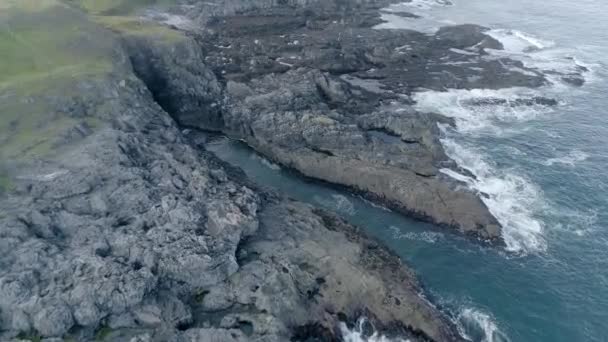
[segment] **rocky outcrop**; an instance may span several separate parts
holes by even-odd
[[[461,340],[451,323],[431,304],[422,299],[414,276],[394,255],[350,225],[332,215],[257,189],[240,173],[186,139],[165,108],[176,117],[191,115],[198,104],[214,114],[211,104],[217,88],[201,60],[201,53],[187,36],[167,43],[165,29],[135,26],[121,32],[123,41],[89,21],[83,14],[52,1],[36,11],[27,32],[35,32],[59,17],[76,37],[68,36],[68,43],[53,44],[47,54],[54,57],[69,46],[70,55],[100,49],[101,68],[78,73],[59,64],[58,68],[9,80],[0,87],[0,108],[14,110],[16,118],[0,154],[10,183],[0,197],[0,341],[22,340],[203,341],[333,341],[341,339],[336,324],[353,322],[362,313],[378,328],[417,341],[446,341]],[[32,128],[49,134],[49,140],[31,141]],[[28,125],[38,111],[44,115],[34,127]],[[29,8],[19,8],[18,15],[27,17]]]
[[[457,230],[485,240],[500,242],[500,225],[475,192],[468,191],[466,186],[439,173],[439,169],[456,167],[445,154],[439,141],[440,133],[436,123],[453,124],[451,120],[432,113],[421,113],[414,110],[409,95],[419,88],[439,90],[450,88],[493,88],[509,86],[539,86],[545,83],[543,76],[533,72],[517,72],[526,69],[521,63],[506,59],[484,58],[486,48],[500,49],[503,45],[484,33],[485,27],[466,25],[442,28],[433,37],[412,31],[373,30],[370,18],[378,18],[379,9],[384,3],[371,1],[358,3],[327,2],[323,7],[306,3],[280,4],[230,11],[201,22],[205,25],[193,34],[204,53],[204,63],[212,70],[222,89],[223,101],[214,113],[169,111],[182,125],[209,130],[218,130],[245,141],[266,156],[309,177],[348,187],[408,215]],[[172,78],[166,67],[158,67],[161,58],[143,58],[135,51],[135,68],[144,80],[159,77]],[[175,92],[164,97],[169,101],[165,108],[180,108],[194,96],[199,85],[216,84],[212,75],[206,73],[187,80],[183,84],[194,83],[192,93],[186,95]],[[163,65],[173,64],[180,70],[183,58]],[[150,87],[154,92],[157,82],[150,80]],[[190,53],[197,61],[202,59],[195,53]],[[186,15],[194,18],[194,9]]]
[[[241,307],[242,311],[226,317],[222,323],[228,327],[237,328],[239,324],[248,323],[253,326],[252,335],[291,330],[278,317],[290,317],[292,331],[300,332],[307,327],[317,325],[315,336],[321,340],[324,335],[340,339],[333,330],[341,318],[367,315],[377,329],[410,339],[451,340],[458,339],[426,301],[416,294],[419,290],[412,274],[403,268],[399,259],[351,226],[330,214],[293,201],[271,202],[260,214],[260,227],[257,234],[242,242],[236,256],[241,266],[238,272],[224,283],[208,292],[201,301],[201,310],[216,312],[234,307]]]
[[[179,41],[169,42],[159,40],[154,36],[136,36],[121,32],[124,45],[130,57],[135,72],[147,85],[159,105],[177,119],[179,124],[187,126],[202,125],[208,129],[219,130],[224,126],[220,110],[222,95],[222,89],[213,73],[204,63],[203,52],[192,39],[185,37]]]
[[[335,90],[348,87],[341,81],[333,81],[332,87],[327,85],[328,79],[323,73],[299,69],[280,75],[270,75],[251,82],[251,87],[229,81],[227,91],[231,101],[224,119],[227,126],[226,132],[245,140],[260,152],[289,167],[297,170],[307,176],[350,187],[415,217],[431,221],[441,225],[456,227],[462,232],[474,234],[485,239],[496,239],[500,234],[499,226],[476,195],[454,184],[438,175],[438,165],[449,165],[438,141],[439,132],[433,117],[406,110],[397,111],[395,103],[379,107],[368,113],[346,112],[330,108],[325,99],[331,96],[347,98],[355,108],[359,96],[351,93],[347,95]],[[322,90],[327,86],[334,90]],[[323,95],[330,91],[334,95]],[[358,100],[364,102],[363,95]]]

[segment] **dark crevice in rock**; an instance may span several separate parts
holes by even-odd
[[[330,157],[334,157],[335,155],[334,153],[326,149],[321,148],[316,146],[309,146],[310,149],[314,152],[322,154]]]
[[[302,325],[293,328],[293,332],[292,336],[290,340],[292,342],[340,342],[341,340],[336,336],[334,332],[318,322],[313,322]]]
[[[417,172],[415,172],[416,175],[420,177],[427,178],[431,178],[435,176],[435,174],[428,174]]]
[[[250,336],[252,335],[254,331],[254,327],[252,322],[244,320],[240,320],[242,321],[238,321],[238,329],[242,331],[246,336]]]

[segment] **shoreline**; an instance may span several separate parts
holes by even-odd
[[[6,340],[66,338],[76,340],[150,341],[155,340],[182,341],[247,341],[253,339],[281,341],[298,337],[298,327],[320,326],[324,329],[307,332],[332,341],[342,338],[338,326],[341,321],[355,321],[363,311],[376,326],[408,336],[413,340],[456,341],[461,339],[451,321],[419,295],[420,290],[412,273],[390,252],[339,219],[299,202],[271,202],[268,194],[251,189],[215,160],[191,147],[175,123],[157,102],[160,98],[132,71],[139,58],[157,56],[162,61],[194,62],[171,70],[188,79],[186,71],[205,74],[204,67],[188,57],[199,54],[189,38],[122,18],[96,18],[114,26],[119,35],[110,35],[81,13],[52,0],[49,8],[36,13],[36,28],[56,18],[106,40],[88,39],[81,45],[69,45],[72,36],[53,36],[71,47],[70,55],[98,50],[112,68],[99,70],[101,74],[60,75],[59,79],[38,78],[38,86],[21,89],[11,82],[6,96],[0,97],[0,107],[15,106],[13,92],[22,91],[27,101],[19,102],[16,114],[40,111],[40,128],[61,123],[46,149],[30,150],[28,146],[8,145],[27,150],[10,162],[10,186],[0,198],[1,253],[0,294],[0,339]],[[17,135],[30,133],[17,114],[15,124]],[[203,93],[214,89],[216,85],[211,81],[199,88]],[[56,120],[44,120],[49,112]],[[32,177],[14,177],[17,172]]]
[[[352,330],[363,317],[375,328],[362,324],[362,335],[378,334],[417,341],[464,341],[453,316],[427,299],[413,271],[389,248],[339,216],[266,189],[192,139],[184,131],[191,128],[207,130],[242,141],[262,156],[307,180],[341,189],[387,206],[406,217],[433,223],[448,233],[472,237],[494,247],[505,247],[501,225],[477,192],[443,173],[442,169],[460,170],[455,160],[447,155],[438,124],[454,124],[454,118],[414,108],[416,91],[543,86],[548,78],[510,57],[488,58],[488,50],[502,50],[503,44],[478,25],[444,26],[431,35],[409,30],[375,29],[386,6],[397,1],[350,2],[310,0],[198,1],[146,8],[124,2],[114,7],[77,0],[45,0],[38,10],[16,1],[3,8],[9,34],[0,40],[10,51],[7,72],[0,81],[0,108],[6,115],[0,158],[0,340],[105,340],[137,342],[162,341],[302,341],[312,338],[324,341],[344,340],[343,324]],[[535,97],[506,105],[553,105],[556,100]]]

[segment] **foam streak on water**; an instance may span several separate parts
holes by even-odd
[[[455,119],[458,131],[462,133],[473,133],[490,130],[493,134],[500,134],[504,132],[497,124],[501,124],[528,121],[553,110],[549,107],[538,105],[517,105],[516,101],[524,99],[530,100],[540,95],[538,91],[525,88],[509,88],[500,90],[480,89],[453,89],[445,92],[429,91],[415,93],[416,109],[423,112],[438,112],[444,115]]]
[[[413,0],[395,4],[383,9],[383,13],[381,14],[381,18],[384,22],[374,27],[377,29],[415,29],[422,32],[433,33],[438,29],[437,24],[434,20],[427,18],[427,15],[434,9],[454,5],[450,0]],[[411,13],[417,16],[413,18],[401,16],[391,13],[404,13]],[[441,24],[453,24],[450,22],[444,22]]]
[[[522,32],[517,30],[507,29],[495,29],[487,32],[487,34],[494,38],[502,43],[505,50],[510,52],[525,53],[547,48],[552,47],[556,44],[552,41],[544,40]]]
[[[510,341],[506,335],[500,331],[494,319],[489,315],[481,311],[471,308],[464,308],[457,317],[457,325],[461,333],[468,339],[472,341],[487,342],[506,342]]]
[[[352,216],[356,214],[356,210],[353,203],[349,200],[346,196],[337,194],[332,194],[329,198],[321,196],[314,196],[314,201],[326,208],[331,210],[345,215]]]
[[[503,226],[503,238],[509,251],[518,252],[537,252],[546,250],[546,243],[543,236],[543,226],[540,221],[534,218],[534,209],[541,207],[542,199],[539,189],[526,179],[516,174],[498,170],[485,161],[481,153],[466,148],[449,138],[443,138],[442,142],[447,154],[463,168],[475,176],[473,177],[466,176],[449,169],[442,169],[441,172],[453,178],[466,183],[468,187],[478,192],[490,211]]]
[[[579,162],[586,160],[590,156],[586,153],[578,150],[574,150],[565,155],[560,157],[550,158],[546,160],[543,164],[547,166],[552,166],[556,164],[561,164],[573,167]]]
[[[565,75],[575,76],[588,82],[592,75],[588,75],[598,66],[585,63],[576,58],[580,51],[558,47],[554,41],[542,39],[518,30],[508,29],[492,29],[485,33],[502,43],[504,50],[498,50],[486,49],[490,54],[490,58],[509,58],[521,61],[526,67],[531,68],[543,73],[550,82],[552,86],[559,88],[552,91],[568,88],[561,77]],[[585,77],[581,76],[585,73]]]
[[[344,342],[409,342],[409,339],[405,340],[401,338],[396,338],[392,339],[385,336],[374,331],[371,336],[367,336],[364,332],[364,326],[368,321],[364,318],[360,318],[352,329],[349,329],[346,324],[340,322],[340,329]]]
[[[488,161],[484,153],[462,141],[461,136],[466,135],[473,138],[482,133],[498,136],[505,134],[505,125],[532,119],[545,114],[552,109],[538,105],[515,105],[518,99],[531,99],[538,95],[536,91],[523,88],[511,88],[499,90],[476,89],[472,90],[452,90],[445,92],[430,91],[417,93],[414,97],[417,109],[424,112],[437,112],[456,119],[456,129],[449,129],[443,126],[444,135],[442,142],[448,156],[472,176],[465,175],[450,169],[441,169],[443,173],[463,183],[480,194],[481,198],[503,227],[503,237],[509,251],[524,253],[544,251],[547,247],[543,235],[543,224],[535,218],[535,210],[542,207],[543,201],[540,190],[525,178],[510,170],[500,170]]]

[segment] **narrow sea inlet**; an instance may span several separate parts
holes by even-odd
[[[242,168],[251,179],[263,186],[269,186],[293,198],[319,206],[342,215],[350,222],[362,228],[369,234],[384,242],[415,270],[424,286],[427,295],[453,318],[473,341],[516,341],[520,333],[522,338],[559,339],[548,329],[542,332],[542,336],[526,331],[532,321],[535,325],[550,327],[561,323],[559,318],[568,312],[560,308],[560,292],[552,293],[541,287],[529,287],[533,284],[545,283],[545,276],[554,276],[553,281],[560,282],[561,274],[551,274],[554,262],[541,255],[532,255],[522,258],[501,250],[483,246],[459,235],[448,233],[443,229],[415,221],[365,200],[356,195],[308,180],[288,170],[284,170],[262,157],[242,142],[216,136],[207,145],[207,149],[231,164]],[[513,318],[512,324],[504,324]],[[563,321],[564,327],[569,325]]]
[[[608,116],[604,94],[608,93],[607,68],[604,57],[608,52],[608,29],[598,13],[608,13],[607,5],[598,1],[542,3],[538,2],[454,1],[449,4],[438,1],[414,1],[396,6],[392,10],[413,12],[422,18],[384,15],[389,22],[378,28],[412,28],[430,32],[445,24],[475,23],[490,27],[492,36],[501,41],[507,50],[495,55],[519,59],[525,66],[537,68],[549,76],[549,84],[536,89],[521,88],[476,90],[421,91],[413,97],[419,110],[440,113],[456,119],[456,128],[445,128],[442,141],[447,152],[468,173],[462,174],[446,173],[482,193],[487,204],[504,225],[505,249],[487,248],[467,239],[379,207],[355,195],[307,180],[268,161],[241,142],[224,138],[214,139],[206,147],[225,161],[242,168],[256,182],[276,189],[294,198],[335,211],[391,247],[417,272],[428,296],[444,310],[472,341],[604,341],[608,333],[604,318],[608,316],[608,216],[608,178],[604,171],[608,164]],[[584,70],[585,84],[579,88],[551,75],[552,71],[566,72]]]
[[[602,0],[201,0],[0,0],[0,341],[233,342],[573,342],[604,342],[608,338],[608,3]]]

